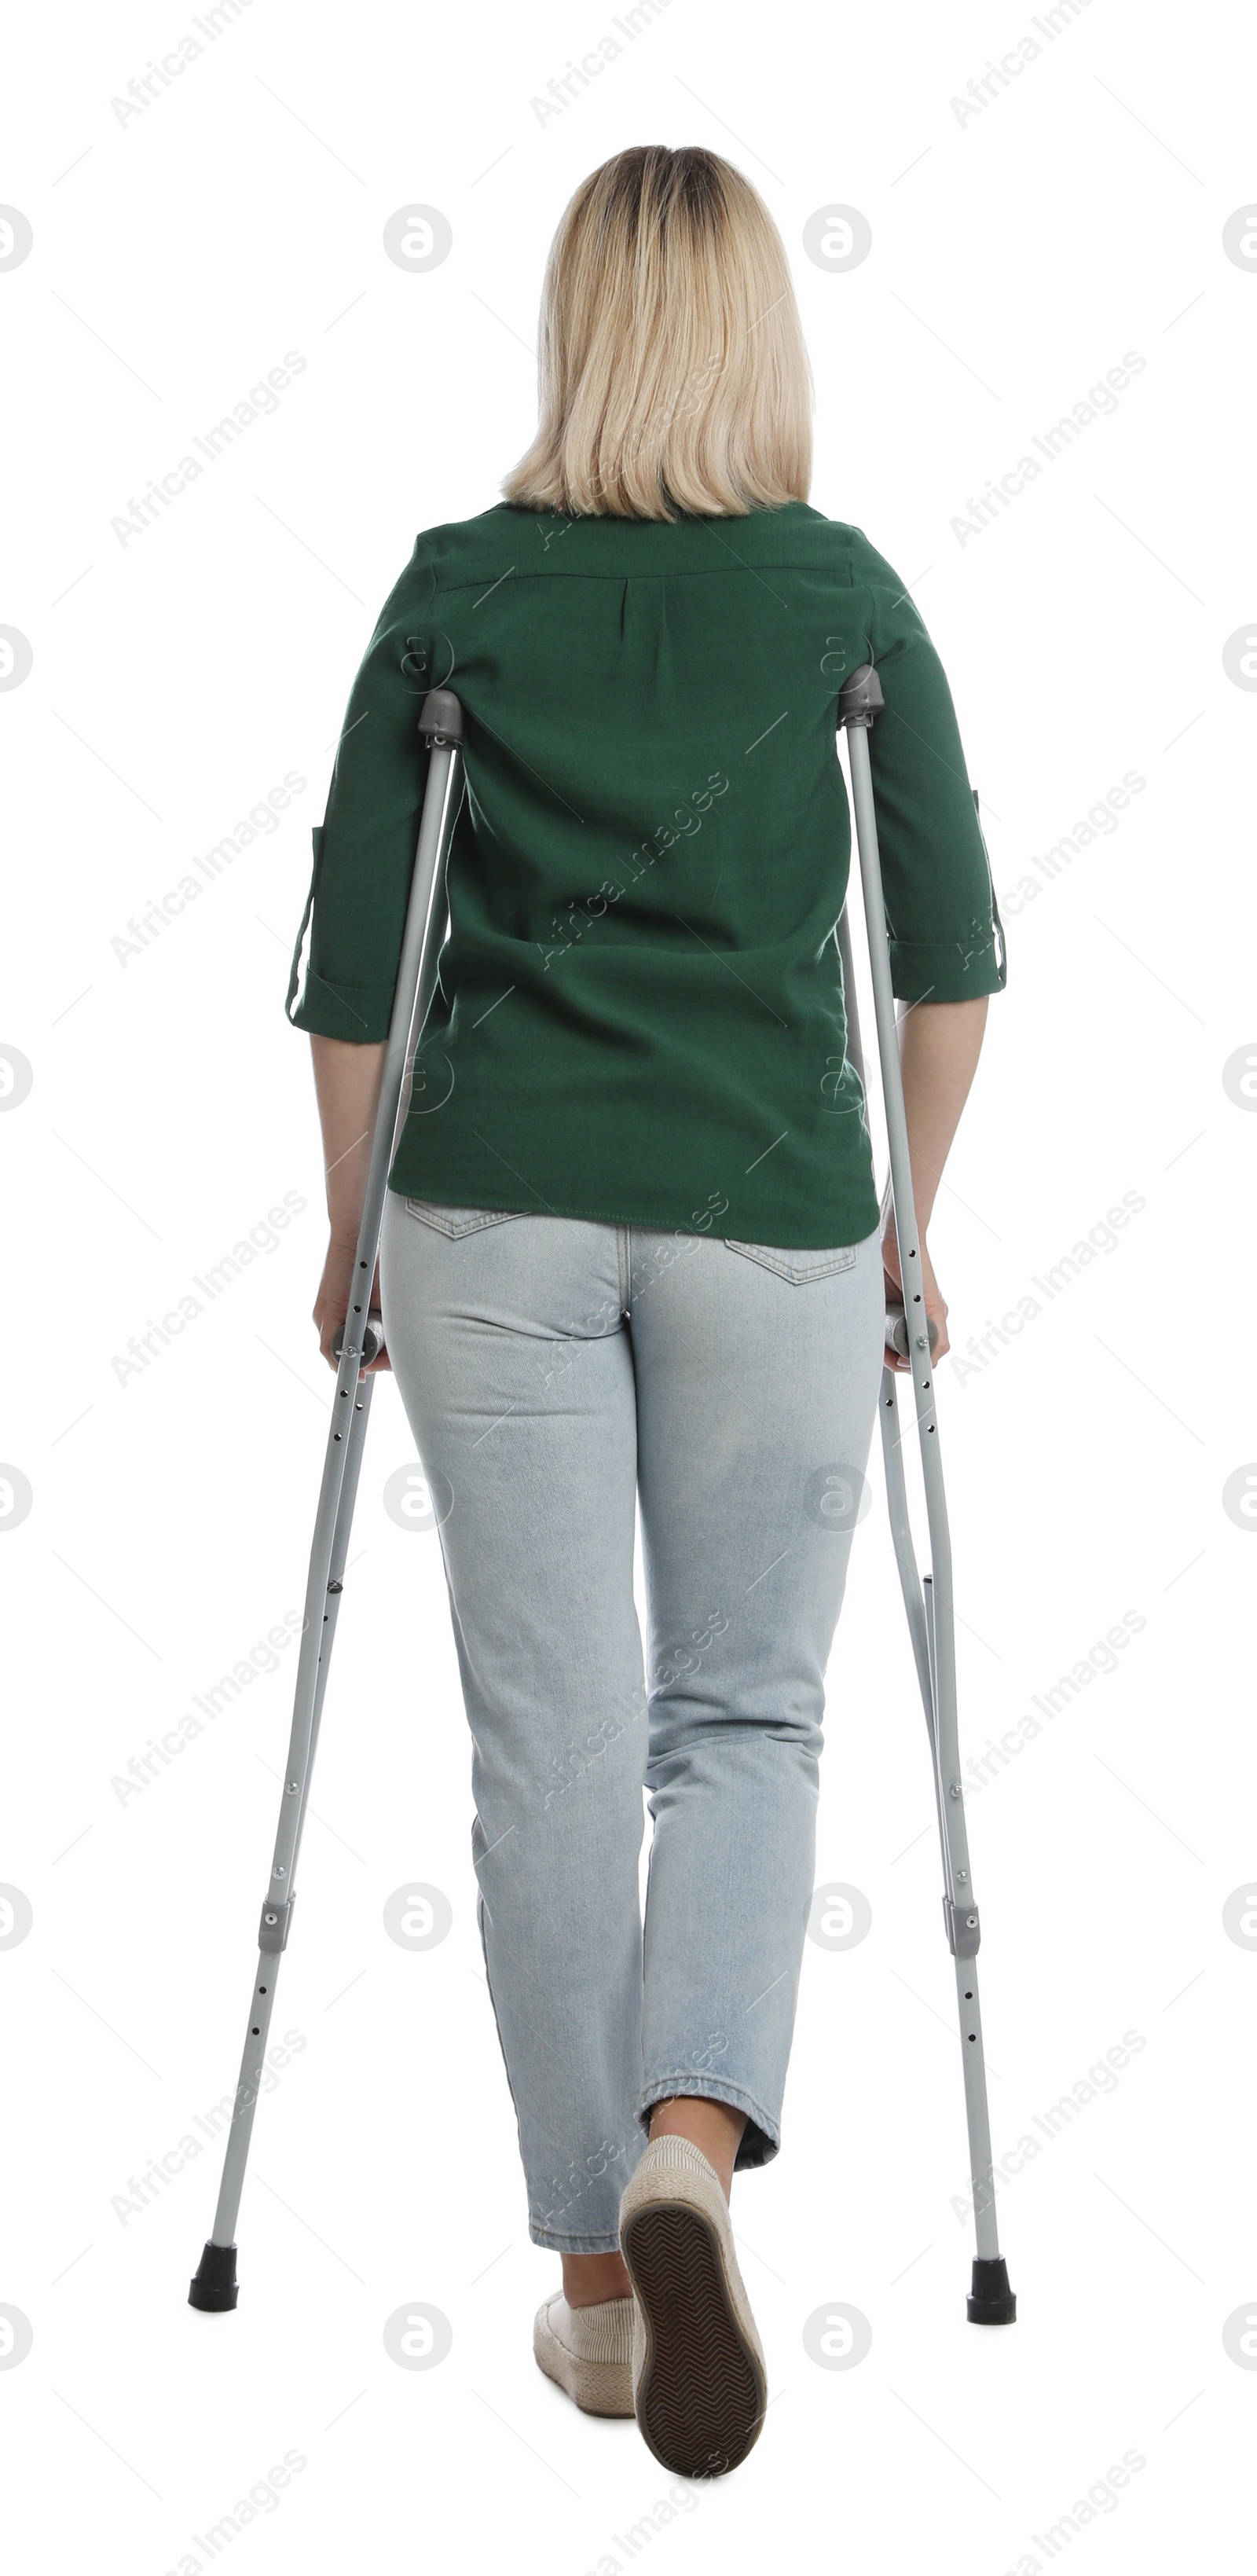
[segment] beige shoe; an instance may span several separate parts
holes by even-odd
[[[572,2309],[560,2293],[543,2302],[534,2322],[533,2352],[541,2370],[563,2388],[582,2410],[596,2415],[630,2417],[634,2414],[632,2374],[633,2299],[630,2295]]]
[[[759,2435],[768,2402],[763,2352],[737,2262],[728,2208],[717,2173],[698,2148],[682,2136],[664,2135],[648,2143],[619,2204],[621,2249],[636,2292],[632,2380],[637,2423],[652,2453],[669,2471],[695,2478],[719,2476],[739,2465]]]

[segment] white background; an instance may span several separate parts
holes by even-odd
[[[32,1092],[0,1122],[9,1213],[4,1454],[31,1481],[34,1507],[2,1537],[16,1652],[0,1877],[30,1901],[32,1930],[0,1955],[9,2075],[0,2295],[34,2330],[29,2355],[3,2372],[11,2556],[26,2567],[153,2571],[231,2566],[715,2570],[729,2562],[1026,2572],[1065,2555],[1098,2571],[1209,2558],[1239,2513],[1257,2377],[1227,2356],[1223,2323],[1257,2293],[1251,2210],[1251,1958],[1223,1929],[1222,1906],[1255,1866],[1246,1527],[1223,1510],[1223,1483],[1257,1453],[1245,1334],[1255,1120],[1223,1087],[1222,1066],[1253,1043],[1250,761],[1257,699],[1224,670],[1223,647],[1251,621],[1252,273],[1225,256],[1221,231],[1251,190],[1252,47],[1237,13],[1095,0],[963,124],[951,102],[1033,26],[1030,6],[748,12],[677,0],[544,125],[530,102],[613,27],[612,7],[446,12],[260,0],[125,124],[110,102],[194,24],[191,6],[29,13],[9,29],[4,196],[34,227],[31,255],[1,277],[9,509],[0,618],[31,641],[31,675],[0,699],[10,820],[2,1039],[32,1064]],[[110,1783],[301,1600],[331,1390],[308,1320],[322,1252],[320,1158],[306,1048],[282,1001],[342,707],[373,621],[420,528],[485,509],[533,431],[535,321],[545,249],[572,188],[611,152],[645,140],[713,146],[758,186],[787,243],[817,383],[815,505],[863,527],[911,586],[948,670],[1004,911],[1010,969],[930,1233],[960,1352],[1131,1191],[1147,1205],[1006,1349],[939,1391],[956,1566],[964,1750],[1009,1731],[1131,1611],[1147,1624],[969,1804],[997,2157],[1132,2030],[1145,2044],[999,2196],[1018,2324],[970,2328],[962,2090],[924,1731],[886,1526],[879,1455],[831,1670],[819,1871],[867,1894],[873,1929],[848,1953],[809,1944],[780,2159],[735,2187],[734,2215],[775,2399],[760,2444],[734,2478],[673,2494],[632,2424],[585,2420],[533,2366],[530,2322],[558,2261],[533,2246],[474,1921],[468,1750],[437,1541],[387,1517],[383,1481],[414,1455],[395,1388],[379,1387],[276,2030],[304,2041],[259,2109],[232,2317],[185,2304],[218,2184],[213,2147],[124,2217],[112,2205],[234,2084],[287,1733],[291,1653],[125,1804]],[[278,407],[125,547],[110,523],[291,349],[308,362]],[[291,769],[308,782],[281,824],[125,965],[110,944]],[[1120,403],[964,544],[951,522],[1132,349],[1146,360]],[[136,1378],[110,1363],[290,1190],[306,1212]],[[1132,768],[1146,789],[1020,913],[1003,897]],[[410,1873],[449,1894],[450,1937],[413,1957],[386,1937],[381,1911]],[[386,219],[416,201],[448,217],[450,257],[411,275],[383,255]],[[444,2312],[453,2349],[429,2372],[390,2360],[383,2322],[415,2300]],[[868,2317],[872,2350],[848,2372],[809,2359],[803,2322],[837,2300]],[[803,250],[807,218],[832,203],[864,212],[871,255],[831,274]],[[235,2508],[289,2450],[305,2464],[249,2515]],[[1127,2451],[1139,2469],[1059,2526]]]

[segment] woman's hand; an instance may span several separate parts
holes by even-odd
[[[334,1372],[338,1371],[339,1361],[333,1349],[333,1342],[349,1311],[357,1243],[333,1236],[330,1240],[312,1318],[319,1332],[321,1352]],[[387,1351],[383,1352],[359,1372],[360,1376],[390,1368]],[[380,1305],[380,1282],[378,1261],[370,1301],[370,1308],[378,1313]]]
[[[932,1356],[935,1365],[949,1349],[947,1321],[948,1308],[937,1283],[923,1233],[919,1240],[924,1299],[927,1321],[932,1320],[939,1330]],[[903,1303],[903,1291],[897,1239],[892,1215],[882,1233],[881,1248],[887,1293],[886,1304]],[[888,1342],[885,1349],[885,1366],[901,1373],[910,1372],[910,1357],[901,1357]]]

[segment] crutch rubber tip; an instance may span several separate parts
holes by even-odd
[[[1016,2298],[1009,2288],[1006,2260],[1000,2258],[974,2258],[972,2268],[972,2288],[967,2301],[967,2321],[994,2325],[1016,2321]]]
[[[207,2312],[222,2312],[237,2307],[238,2287],[236,2272],[236,2245],[222,2247],[207,2241],[197,2271],[190,2284],[189,2303],[198,2309]]]

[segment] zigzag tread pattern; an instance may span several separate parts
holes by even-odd
[[[657,2204],[640,2212],[624,2230],[623,2249],[648,2329],[650,2345],[637,2401],[638,2425],[655,2456],[674,2473],[694,2477],[718,2476],[737,2466],[750,2450],[763,2422],[765,2397],[756,2364],[741,2335],[724,2289],[720,2257],[708,2224],[691,2209]]]

